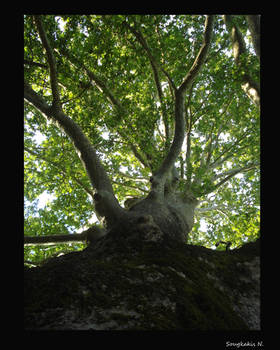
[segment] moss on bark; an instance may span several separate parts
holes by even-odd
[[[127,233],[113,232],[81,252],[75,252],[53,259],[43,266],[25,270],[25,329],[126,330],[235,330],[258,329],[258,319],[246,320],[251,314],[244,309],[253,298],[259,300],[259,291],[256,287],[258,266],[254,263],[258,256],[258,249],[253,248],[245,253],[245,248],[230,252],[213,251],[203,247],[187,245],[170,239],[165,239],[157,242],[144,240],[134,234],[129,241]],[[247,298],[244,303],[244,294]]]

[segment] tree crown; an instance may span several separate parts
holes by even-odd
[[[177,193],[190,194],[199,200],[195,222],[190,238],[191,243],[212,246],[219,240],[230,240],[236,246],[247,240],[255,239],[259,231],[259,108],[241,87],[246,77],[258,83],[259,75],[259,60],[254,52],[245,16],[232,16],[235,24],[245,41],[246,47],[237,63],[231,51],[235,44],[221,16],[215,16],[209,48],[198,73],[190,83],[186,74],[191,72],[207,38],[205,31],[205,15],[101,15],[41,16],[41,22],[49,44],[44,44],[38,20],[27,14],[24,18],[24,46],[25,80],[37,95],[50,106],[55,103],[55,87],[64,113],[76,123],[93,146],[111,182],[115,196],[121,205],[129,198],[146,196],[151,188],[150,177],[154,175],[168,155],[176,134],[176,122],[174,117],[176,94],[185,81],[189,83],[183,98],[184,118],[184,141],[174,165],[178,179]],[[28,100],[24,107],[25,117],[24,131],[25,181],[25,235],[40,235],[73,232],[88,225],[93,218],[93,203],[94,189],[88,175],[67,135],[43,117],[42,112]],[[42,208],[38,208],[38,197],[44,193],[52,194],[53,198]],[[44,136],[38,143],[38,135]],[[27,247],[29,254],[34,248]]]

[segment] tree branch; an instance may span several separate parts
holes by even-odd
[[[24,236],[24,244],[25,246],[38,245],[55,245],[59,244],[76,242],[77,243],[81,243],[85,241],[86,237],[81,234],[66,234],[64,235],[57,235],[37,236]]]
[[[152,179],[152,189],[155,194],[156,192],[158,197],[163,195],[165,181],[180,153],[185,135],[185,95],[186,91],[191,85],[193,81],[198,74],[206,58],[210,43],[212,30],[213,28],[214,16],[212,15],[206,17],[203,43],[199,52],[191,68],[180,86],[175,92],[175,129],[173,141],[169,151],[155,175]]]
[[[252,165],[243,166],[245,167],[230,170],[222,174],[216,175],[213,179],[213,181],[219,177],[220,177],[224,176],[228,174],[225,178],[216,184],[214,190],[215,190],[218,188],[233,177],[238,174],[243,172],[248,171],[257,167],[257,164],[250,164]],[[203,193],[206,194],[208,193]],[[211,192],[213,192],[212,190]]]
[[[58,127],[69,136],[87,172],[92,185],[98,192],[98,196],[94,195],[96,210],[100,216],[105,216],[108,225],[113,224],[114,221],[118,220],[123,211],[116,198],[114,195],[112,185],[110,180],[98,157],[94,148],[79,126],[70,118],[61,111],[47,105],[45,101],[34,91],[28,83],[24,83],[24,98],[31,103],[42,112],[45,117],[50,120]]]
[[[51,106],[49,106],[41,96],[35,92],[29,84],[25,81],[24,82],[24,97],[26,101],[30,103],[43,113],[46,116],[51,110]]]
[[[176,160],[180,153],[184,139],[185,135],[185,97],[182,93],[177,90],[175,93],[175,131],[173,141],[169,151],[158,170],[156,172],[152,179],[152,188],[154,192],[156,192],[159,197],[163,196],[164,190],[165,181],[169,174]]]
[[[58,83],[56,65],[55,59],[53,53],[53,51],[50,45],[42,22],[41,16],[34,16],[34,20],[36,24],[42,44],[46,51],[47,57],[48,62],[50,70],[50,76],[51,86],[53,98],[53,106],[61,111],[60,96],[59,94]]]
[[[126,183],[115,181],[117,180],[112,180],[112,183],[126,187],[134,189],[136,189],[142,192],[147,193],[150,191],[148,190],[147,190],[138,186],[134,185],[130,185]]]
[[[104,82],[94,73],[85,67],[84,68],[87,74],[91,81],[94,81],[96,84],[102,91],[107,97],[113,106],[117,107],[120,111],[124,112],[123,106],[122,106],[120,102],[114,95]]]
[[[26,147],[24,147],[24,150],[33,155],[45,161],[57,169],[64,175],[68,176],[69,174],[65,171],[61,165],[51,161],[51,160],[46,157],[42,156]],[[94,193],[93,192],[93,191],[86,186],[78,179],[72,174],[71,173],[71,178],[86,192],[93,198]]]
[[[108,99],[112,106],[118,109],[122,112],[125,113],[125,111],[121,103],[109,88],[104,80],[100,78],[97,74],[87,68],[81,60],[77,58],[72,54],[68,52],[69,51],[64,48],[60,48],[60,52],[76,67],[78,66],[81,70],[82,69],[89,78],[92,84],[93,81],[99,89],[103,92]]]
[[[211,129],[210,137],[210,143],[209,148],[207,147],[204,149],[207,150],[206,161],[206,163],[205,163],[208,168],[211,168],[210,163],[213,153],[213,151],[217,148],[218,144],[218,140],[221,133],[223,129],[223,127],[227,122],[225,123],[221,123],[217,131],[213,130],[213,129],[215,125],[213,123],[213,127]],[[226,113],[233,99],[234,98],[230,98],[229,102],[226,105],[224,109],[220,114],[219,120],[223,120],[222,116]],[[216,159],[218,159],[225,153],[221,153],[223,154]],[[212,164],[216,162],[216,160],[212,163]],[[209,137],[208,139],[206,142],[209,140]],[[217,124],[216,127],[218,126]],[[214,134],[214,138],[213,136]]]
[[[260,15],[247,15],[246,18],[248,25],[252,38],[252,40],[256,55],[260,58]]]
[[[243,167],[232,169],[224,172],[220,174],[218,174],[212,177],[212,181],[214,181],[219,178],[230,175],[230,176],[234,176],[241,172],[248,171],[258,166],[256,165],[258,164],[250,164]]]
[[[93,81],[99,89],[108,99],[112,106],[116,108],[121,121],[122,119],[120,114],[127,115],[130,113],[125,109],[120,101],[108,87],[106,83],[96,74],[84,66],[86,65],[78,59],[72,54],[71,54],[65,49],[60,48],[60,52],[76,67],[82,68],[90,80],[93,86]],[[136,158],[146,167],[150,168],[149,163],[145,155],[138,151],[135,145],[131,140],[129,136],[130,134],[126,132],[122,132],[119,130],[116,132],[122,137],[127,140],[127,142]],[[132,130],[133,134],[136,130]]]
[[[231,157],[231,154],[228,155],[223,158],[222,157],[223,155],[227,153],[236,146],[241,144],[241,141],[248,135],[248,131],[245,131],[241,136],[240,138],[235,141],[232,145],[228,147],[207,167],[211,168],[215,168],[222,164],[224,162]],[[220,159],[221,159],[219,162],[217,161]]]
[[[24,58],[24,64],[26,64],[30,66],[35,66],[47,69],[48,67],[46,65],[39,63],[29,60],[25,60]]]
[[[138,41],[144,49],[147,55],[151,65],[153,73],[155,83],[162,112],[163,121],[165,126],[165,131],[166,147],[168,146],[169,142],[169,127],[167,119],[167,114],[166,107],[163,101],[163,93],[160,80],[159,74],[159,70],[160,70],[165,74],[168,79],[168,80],[175,92],[176,88],[174,83],[172,80],[169,75],[161,66],[154,57],[148,44],[140,29],[136,30],[135,28],[130,26],[127,22],[124,21],[123,23],[134,35]]]
[[[225,206],[217,205],[212,205],[214,206],[199,208],[195,208],[195,214],[199,215],[201,213],[207,212],[215,210],[218,210],[223,211],[223,210],[227,211],[231,208]]]
[[[186,93],[185,92],[189,86],[190,86],[202,67],[204,62],[205,62],[209,48],[212,35],[214,19],[215,15],[208,15],[210,16],[206,16],[205,25],[204,36],[203,43],[193,64],[180,86],[179,89],[182,93]]]
[[[90,228],[80,233],[72,234],[62,234],[42,236],[24,236],[24,246],[37,245],[55,245],[59,244],[76,242],[77,243],[81,243],[86,241],[90,243],[95,243],[97,240],[106,235],[107,231],[97,226],[91,226]]]
[[[245,43],[241,33],[238,27],[234,22],[232,15],[224,15],[223,17],[227,28],[231,35],[233,54],[236,63],[239,67],[241,66],[240,57],[247,52]],[[249,98],[258,106],[260,105],[260,88],[258,83],[254,81],[248,72],[250,70],[245,66],[246,73],[242,75],[241,80],[241,86]]]
[[[123,23],[135,36],[138,41],[142,46],[146,52],[152,67],[155,81],[158,91],[159,94],[162,94],[161,87],[158,76],[158,69],[159,69],[164,73],[168,80],[174,91],[176,90],[176,87],[173,81],[168,73],[162,67],[157,61],[152,54],[151,50],[148,45],[146,40],[143,35],[140,29],[136,30],[135,28],[130,26],[127,22],[124,21]]]

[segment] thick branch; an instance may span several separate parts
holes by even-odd
[[[260,15],[247,15],[246,18],[248,25],[252,38],[252,40],[256,55],[260,58]]]
[[[191,134],[188,130],[187,135],[187,140],[186,138],[187,144],[186,153],[185,157],[186,167],[186,183],[188,188],[189,188],[192,180],[192,165],[190,157],[191,155]]]
[[[106,231],[97,226],[93,226],[79,234],[69,234],[41,236],[24,236],[24,246],[37,245],[54,245],[66,243],[74,243],[72,242],[81,243],[86,241],[92,243],[96,242],[97,240],[106,235]]]
[[[81,234],[67,234],[63,235],[58,235],[38,236],[25,236],[24,239],[24,244],[25,246],[38,245],[55,245],[59,244],[76,242],[77,243],[81,243],[85,241],[86,237]]]
[[[244,91],[253,102],[258,106],[260,105],[260,87],[258,83],[252,79],[250,75],[249,74],[245,74],[243,78],[243,82],[244,81],[241,85],[241,86]]]
[[[24,95],[25,99],[31,103],[42,112],[45,117],[51,121],[70,137],[79,156],[88,174],[90,180],[93,186],[99,192],[98,205],[102,205],[102,212],[101,216],[105,216],[107,221],[112,223],[113,221],[117,220],[123,211],[114,195],[111,182],[98,157],[94,148],[79,126],[70,118],[61,111],[58,110],[47,105],[43,99],[33,90],[29,84],[25,83]]]
[[[81,129],[72,119],[67,116],[62,112],[58,112],[51,107],[47,105],[43,99],[27,84],[25,86],[24,97],[36,107],[44,114],[46,118],[51,120],[53,122],[64,132],[68,135],[73,142],[78,153],[87,171],[91,181],[93,187],[99,190],[105,189],[112,193],[112,188],[109,180],[100,162],[97,157],[96,153],[90,142],[84,134]]]
[[[60,101],[60,97],[59,93],[57,75],[56,64],[52,49],[50,45],[45,31],[43,25],[42,21],[41,16],[34,16],[34,18],[36,25],[38,29],[39,35],[43,45],[46,51],[47,57],[48,62],[50,70],[50,76],[51,86],[53,98],[53,106],[59,109],[61,109]]]
[[[241,64],[240,59],[241,55],[246,54],[247,51],[245,43],[241,33],[238,27],[234,22],[232,16],[228,15],[224,15],[224,21],[229,32],[230,32],[231,36],[233,51],[233,55],[236,63],[239,67]],[[249,69],[245,66],[246,73],[242,74],[241,81],[241,87],[252,101],[258,106],[260,105],[260,88],[258,83],[253,80],[249,73]]]
[[[190,87],[193,81],[198,74],[204,63],[209,49],[212,34],[213,28],[214,19],[215,15],[210,15],[206,17],[205,23],[205,27],[203,43],[193,64],[180,86],[179,89],[184,94],[188,87]]]
[[[171,169],[177,158],[179,156],[184,139],[185,135],[185,103],[184,96],[180,92],[176,91],[175,96],[175,129],[174,138],[172,144],[168,153],[157,173],[163,175],[168,173]]]
[[[224,21],[228,30],[230,33],[232,42],[233,54],[236,63],[238,63],[241,55],[245,53],[246,53],[246,45],[239,29],[234,23],[233,19],[231,15],[225,15],[224,17]]]

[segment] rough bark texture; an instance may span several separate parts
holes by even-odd
[[[88,246],[85,250],[54,258],[43,266],[25,270],[25,329],[30,330],[192,330],[237,330],[260,329],[259,242],[246,244],[242,248],[227,252],[215,251],[202,247],[186,245],[170,238],[162,232],[148,215],[124,221],[95,243]]]

